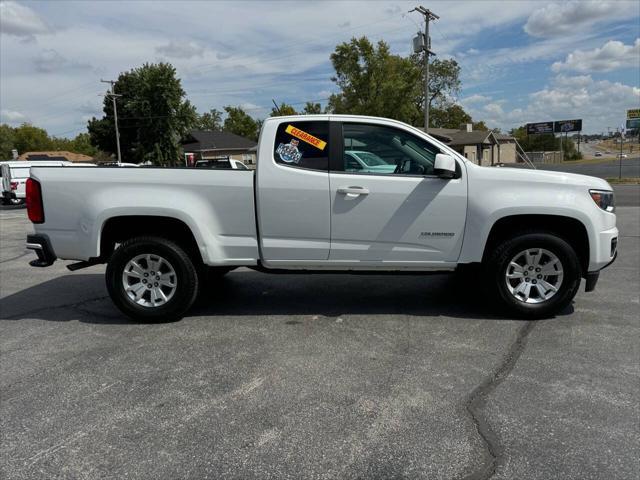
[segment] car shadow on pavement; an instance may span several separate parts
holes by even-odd
[[[199,298],[183,321],[195,316],[280,316],[313,315],[332,317],[344,315],[383,315],[442,316],[458,318],[496,320],[513,319],[500,314],[499,309],[485,301],[480,290],[467,287],[454,275],[370,275],[348,274],[280,274],[272,275],[244,270],[228,274],[203,288]],[[77,320],[82,322],[104,324],[124,324],[133,322],[115,308],[107,294],[103,274],[76,274],[59,277],[10,295],[0,301],[0,319],[17,320],[26,318],[59,321]],[[558,315],[564,316],[573,313],[572,305]]]

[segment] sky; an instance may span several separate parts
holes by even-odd
[[[209,1],[10,1],[0,1],[0,122],[16,125],[27,122],[47,129],[54,136],[71,137],[86,130],[86,121],[93,116],[101,116],[105,86],[100,79],[116,79],[119,73],[149,62],[167,61],[175,66],[189,100],[202,112],[227,105],[240,105],[256,118],[264,118],[271,111],[272,99],[302,107],[307,100],[325,104],[330,94],[336,92],[330,56],[337,44],[363,35],[374,41],[385,40],[395,54],[410,55],[415,31],[423,28],[422,16],[408,11],[421,3],[398,1],[337,2]],[[583,118],[583,133],[599,133],[619,127],[624,121],[626,109],[640,108],[640,1],[486,1],[421,1],[441,18],[431,24],[432,49],[439,58],[455,58],[461,65],[462,88],[457,100],[476,120],[506,131],[528,122]]]

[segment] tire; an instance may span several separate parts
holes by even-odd
[[[159,237],[136,237],[124,242],[113,253],[108,263],[106,271],[106,283],[109,294],[113,302],[125,315],[137,321],[148,322],[163,322],[179,320],[194,303],[198,290],[198,278],[197,271],[191,259],[179,245],[169,240]],[[150,286],[150,280],[155,283]]]
[[[581,270],[579,259],[573,248],[563,239],[551,233],[523,233],[506,240],[498,246],[485,263],[484,273],[491,279],[488,283],[492,295],[508,312],[521,318],[532,319],[546,318],[566,308],[574,298],[580,286]]]

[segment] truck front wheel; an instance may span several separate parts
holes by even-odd
[[[517,316],[531,319],[548,317],[564,309],[574,298],[579,288],[581,276],[581,270],[578,256],[570,245],[563,239],[550,233],[525,233],[511,238],[501,243],[486,262],[485,267],[492,279],[491,283],[493,292],[502,305],[511,313]]]
[[[106,284],[111,299],[124,314],[135,320],[151,322],[179,320],[193,304],[198,293],[198,275],[191,259],[179,245],[169,240],[159,237],[136,237],[122,243],[112,255],[106,270]]]

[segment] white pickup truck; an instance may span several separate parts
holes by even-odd
[[[510,168],[479,167],[417,128],[389,119],[356,116],[320,115],[269,118],[264,122],[259,140],[257,171],[150,168],[73,169],[33,167],[27,189],[28,213],[36,232],[28,236],[27,246],[39,255],[33,266],[48,266],[58,258],[79,260],[70,270],[107,262],[106,283],[111,299],[126,315],[139,320],[156,321],[180,318],[191,307],[206,276],[242,266],[268,272],[303,270],[314,273],[366,271],[385,272],[452,272],[465,266],[474,267],[475,285],[482,286],[512,314],[529,318],[549,316],[570,304],[584,277],[586,292],[594,289],[600,271],[615,259],[618,234],[612,189],[606,181],[586,176]]]

